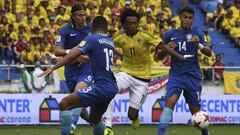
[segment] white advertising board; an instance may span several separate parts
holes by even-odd
[[[59,124],[59,108],[58,104],[60,101],[67,94],[0,94],[0,125],[42,124]],[[211,123],[219,124],[217,123],[225,124],[234,124],[240,123],[240,95],[223,95],[209,96],[205,95],[202,98],[201,106],[202,104],[202,110],[208,112],[210,116]],[[140,112],[141,123],[148,124],[158,124],[158,121],[161,114],[161,110],[164,105],[164,100],[160,98],[160,95],[156,94],[150,94],[147,98],[145,103],[141,109]],[[127,124],[131,122],[128,118],[127,114],[129,103],[128,94],[124,94],[115,96],[115,105],[113,113],[113,124]],[[173,115],[172,124],[185,124],[189,122],[191,115],[189,111],[188,106],[185,101],[181,96],[174,110]],[[86,124],[86,122],[81,119],[77,122],[80,124]]]

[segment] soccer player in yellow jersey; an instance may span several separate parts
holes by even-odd
[[[130,9],[126,9],[121,13],[120,18],[121,23],[125,31],[120,32],[113,37],[114,45],[115,43],[116,51],[121,48],[123,55],[123,63],[122,61],[120,72],[116,74],[116,78],[118,87],[120,92],[125,89],[129,88],[129,94],[130,102],[128,112],[128,116],[131,121],[132,119],[132,125],[134,128],[138,128],[140,124],[139,114],[139,110],[144,102],[146,98],[148,90],[148,86],[151,76],[151,68],[150,49],[151,45],[156,47],[161,44],[161,39],[159,38],[139,30],[139,23],[140,17],[138,13],[134,10]],[[106,113],[105,114],[106,119],[105,124],[106,127],[104,135],[114,135],[111,129],[112,125],[111,119],[111,115],[113,108],[113,104],[114,103],[110,104]]]

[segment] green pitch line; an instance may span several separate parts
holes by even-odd
[[[58,126],[0,126],[0,135],[60,135],[60,130]],[[129,125],[115,125],[114,128],[115,135],[157,135],[157,125],[143,125],[138,129],[134,129]],[[210,133],[211,131],[211,135],[239,135],[240,131],[240,125],[217,125],[215,126],[210,126],[209,128]],[[182,125],[170,125],[170,127],[167,131],[166,135],[201,135],[200,131],[190,126]],[[91,127],[89,126],[83,126],[81,125],[77,127],[77,131],[75,135],[92,135]]]

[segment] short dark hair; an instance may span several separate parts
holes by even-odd
[[[77,3],[73,5],[71,10],[71,14],[73,14],[73,15],[79,11],[82,10],[86,10],[86,9],[85,5],[78,3]]]
[[[93,30],[100,29],[107,30],[108,23],[106,19],[102,16],[98,16],[94,18],[92,24],[92,28]]]
[[[194,15],[195,14],[194,10],[190,7],[186,6],[187,7],[183,7],[180,11],[180,15],[182,15],[183,12],[187,12],[193,14]]]
[[[127,9],[126,9],[121,12],[120,19],[121,24],[124,25],[125,22],[127,17],[132,16],[137,18],[139,22],[140,18],[140,15],[134,10],[129,8]]]

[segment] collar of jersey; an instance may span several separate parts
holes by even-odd
[[[73,23],[71,23],[71,27],[75,29],[76,29],[78,28],[74,27]],[[79,29],[81,29],[86,26],[88,26],[86,24],[86,22],[84,26]]]
[[[109,36],[107,34],[103,33],[95,33],[103,36]]]

